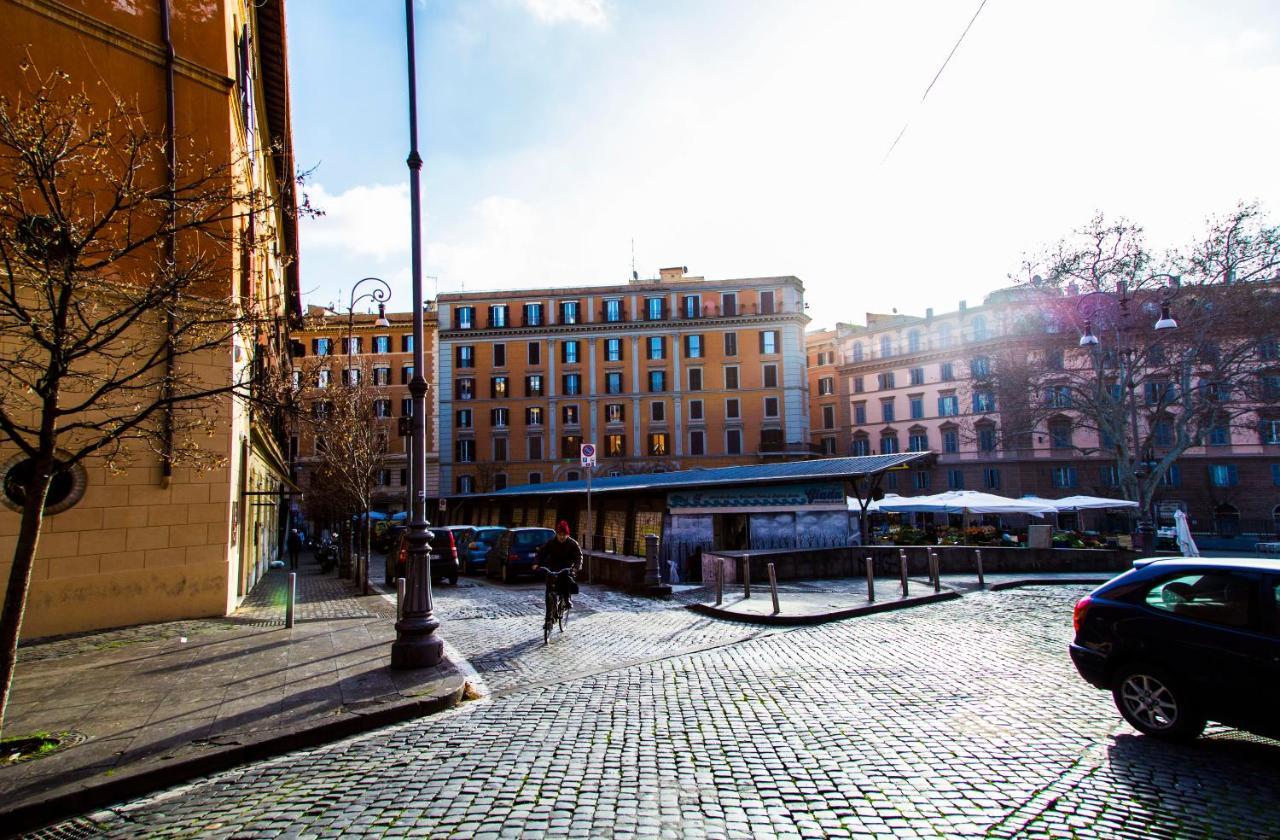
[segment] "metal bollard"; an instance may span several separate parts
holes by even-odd
[[[979,588],[985,588],[985,582],[981,550],[975,548],[975,554],[977,574]]]
[[[875,601],[874,576],[874,563],[872,557],[868,556],[865,559],[865,571],[867,587],[867,599],[870,603]]]
[[[941,591],[940,578],[940,565],[938,556],[936,552],[931,551],[929,554],[930,566],[930,570],[935,593]]]
[[[295,625],[296,586],[297,580],[297,572],[290,572],[288,578],[288,583],[286,607],[285,626],[288,629],[292,629]]]
[[[776,615],[780,613],[779,596],[778,598],[776,575],[774,563],[770,562],[768,565],[768,572],[773,608],[773,614]]]
[[[746,553],[743,557],[743,571],[744,599],[750,599],[751,595],[751,572],[750,555]]]
[[[909,593],[908,568],[908,561],[906,555],[905,550],[900,550],[900,575],[901,591],[902,597],[907,597]]]
[[[396,604],[396,610],[397,620],[403,619],[403,607],[405,599],[406,589],[406,577],[397,577],[396,582],[397,597]]]
[[[723,595],[724,569],[724,562],[723,558],[717,556],[714,575],[715,581],[716,600],[715,602],[716,606],[722,605]]]

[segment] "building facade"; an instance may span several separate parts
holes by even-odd
[[[709,281],[687,275],[685,268],[667,268],[655,280],[634,280],[630,284],[518,291],[444,294],[439,297],[438,415],[441,494],[466,494],[582,477],[579,456],[582,443],[595,443],[599,457],[598,475],[669,471],[699,466],[718,466],[810,455],[809,402],[803,332],[806,321],[801,280],[792,276]]]
[[[838,386],[839,374],[838,370],[839,348],[836,330],[826,329],[808,332],[806,338],[812,443],[817,452],[825,456],[843,455],[848,453],[849,428],[848,417],[848,400],[841,397]]]
[[[940,315],[867,314],[865,325],[839,324],[836,329],[838,364],[837,388],[847,407],[847,454],[860,455],[930,450],[939,454],[932,466],[885,476],[885,491],[913,496],[955,489],[977,489],[1015,497],[1031,494],[1053,499],[1076,494],[1121,497],[1121,480],[1115,460],[1098,433],[1080,422],[1068,396],[1049,387],[1026,396],[1036,406],[1034,426],[1021,436],[1009,432],[1026,418],[1012,416],[1012,403],[989,386],[994,368],[1008,359],[1044,356],[1049,345],[1067,347],[1065,366],[1080,355],[1076,326],[1041,323],[1044,301],[1019,289],[991,293],[981,306],[965,306]],[[1177,459],[1156,494],[1153,512],[1161,525],[1170,525],[1173,510],[1184,509],[1196,533],[1230,537],[1240,533],[1276,533],[1280,528],[1280,427],[1269,420],[1277,406],[1257,405],[1257,412],[1245,422],[1211,432]],[[1142,439],[1155,441],[1155,457],[1162,455],[1154,406],[1165,383],[1144,384],[1139,375],[1138,412]],[[1270,325],[1259,325],[1258,334],[1241,340],[1266,346]],[[1065,528],[1081,524],[1069,515],[1061,523]],[[811,340],[811,348],[827,342],[824,335]]]
[[[372,389],[372,421],[385,429],[387,454],[373,490],[373,510],[389,514],[408,509],[408,467],[410,438],[402,433],[412,415],[412,401],[408,386],[414,375],[413,313],[385,313],[386,325],[380,325],[376,314],[338,315],[318,306],[309,306],[301,329],[294,331],[294,376],[299,395],[299,418],[290,440],[290,454],[303,495],[323,490],[312,486],[311,476],[318,457],[316,434],[308,420],[323,410],[327,392],[350,383]],[[429,308],[424,312],[424,357],[427,381],[433,386],[428,392],[427,437],[425,474],[427,491],[433,502],[439,485],[439,463],[435,432],[436,332],[435,312]],[[313,532],[319,523],[307,522]]]

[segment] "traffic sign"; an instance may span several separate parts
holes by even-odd
[[[590,443],[583,443],[581,446],[581,454],[580,458],[582,467],[594,466],[597,464],[596,449],[595,445]]]
[[[439,511],[443,512],[447,510],[447,500],[444,498],[440,498],[438,501],[438,507]]]

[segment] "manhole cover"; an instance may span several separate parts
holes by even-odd
[[[5,758],[0,763],[11,764],[35,760],[48,756],[85,742],[88,738],[85,734],[74,731],[67,731],[26,739],[13,739],[4,746],[9,749],[13,749],[17,745],[30,741],[33,747],[43,741],[47,744],[44,748],[36,752],[29,752],[21,756],[10,758],[5,753]]]

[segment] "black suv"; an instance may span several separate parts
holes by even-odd
[[[1270,737],[1280,737],[1280,566],[1280,560],[1179,558],[1135,563],[1135,568],[1108,582],[1078,602],[1074,612],[1075,639],[1069,650],[1079,673],[1094,686],[1112,691],[1118,710],[1131,725],[1145,733],[1173,741],[1197,738],[1209,719]]]

